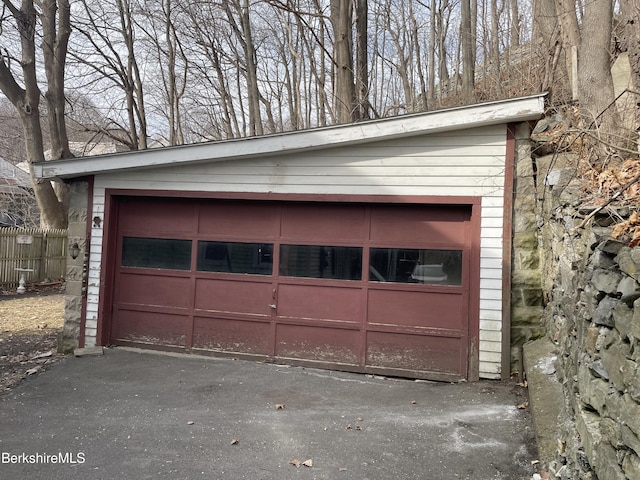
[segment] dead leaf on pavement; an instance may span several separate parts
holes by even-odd
[[[239,442],[239,440],[235,438],[231,440],[230,444],[233,445],[237,445]]]
[[[311,459],[309,459],[305,461],[301,464],[307,467],[312,467],[313,465],[313,460]]]
[[[412,400],[411,403],[413,405],[415,405],[417,402],[414,400]]]
[[[360,415],[358,418],[357,416],[357,421],[360,422],[364,421],[363,420],[363,419]]]
[[[189,420],[187,423],[187,425],[193,425],[194,423],[194,421],[193,420]]]
[[[350,423],[346,425],[346,429],[352,429],[352,425]]]
[[[30,358],[32,359],[29,360],[36,360],[41,359],[48,358],[53,356],[54,352],[55,351],[51,350],[49,351],[44,353],[38,354]]]
[[[524,402],[520,404],[516,407],[519,409],[524,409],[528,407],[529,403],[530,402]]]
[[[30,369],[26,371],[27,376],[28,375],[32,375],[38,372],[41,368],[41,366],[37,366],[35,367]]]
[[[285,409],[285,404],[276,404],[275,407],[276,411],[277,410]]]
[[[339,467],[338,471],[340,472],[344,472],[347,471],[347,468],[343,467]]]
[[[296,459],[292,459],[289,463],[293,465],[297,468],[299,468],[300,467],[302,463],[300,461]]]

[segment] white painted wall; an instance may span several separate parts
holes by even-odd
[[[503,204],[506,143],[506,126],[498,125],[390,140],[273,157],[206,163],[184,164],[174,167],[151,168],[99,175],[95,177],[92,217],[104,217],[105,188],[128,189],[304,194],[411,195],[438,196],[481,196],[480,342],[479,346],[480,376],[484,378],[499,378],[501,369]],[[97,322],[103,228],[94,228],[92,232],[85,346],[95,346]]]

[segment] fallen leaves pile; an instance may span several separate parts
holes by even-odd
[[[640,244],[640,217],[635,210],[628,219],[614,226],[612,230],[612,237],[624,241],[628,241],[630,247],[634,247]]]
[[[640,184],[636,181],[640,175],[640,158],[635,158],[626,160],[619,166],[612,166],[603,170],[590,167],[583,172],[583,178],[585,181],[583,189],[588,196],[589,203],[596,206],[602,204],[623,188],[624,192],[620,196],[620,200],[633,201],[640,199]]]
[[[624,206],[635,208],[640,201],[640,158],[627,159],[620,165],[616,165],[603,169],[596,168],[582,163],[578,173],[582,179],[583,204],[601,208],[610,204],[617,207]],[[619,216],[616,212],[609,209],[608,213],[614,218],[614,224],[612,230],[612,237],[632,247],[640,245],[640,217],[635,209],[626,219]]]

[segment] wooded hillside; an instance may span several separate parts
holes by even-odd
[[[108,0],[99,2],[59,0],[24,1],[2,0],[3,9],[0,24],[0,89],[6,98],[0,108],[5,143],[0,145],[0,154],[8,160],[42,161],[48,148],[53,159],[73,157],[68,140],[113,141],[137,149],[257,135],[365,120],[548,91],[551,107],[579,102],[578,119],[580,126],[592,128],[604,143],[634,150],[640,71],[639,7],[631,0],[603,0],[255,0],[205,1],[145,0]],[[64,226],[64,192],[54,193],[47,182],[35,185],[45,225]],[[622,113],[618,107],[610,67],[620,58],[633,75],[628,87],[634,97]],[[16,148],[16,123],[21,126],[25,150]]]

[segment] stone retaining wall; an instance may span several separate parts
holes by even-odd
[[[581,227],[584,218],[593,210],[580,205],[580,179],[575,176],[575,158],[554,156],[537,159],[538,172],[537,183],[538,218],[542,279],[545,307],[543,321],[547,334],[557,347],[556,374],[564,392],[564,411],[559,420],[556,435],[558,441],[557,460],[550,465],[550,471],[559,478],[587,480],[640,480],[640,283],[640,247],[631,248],[624,243],[611,239],[611,224],[614,218],[630,214],[628,207],[617,211],[605,210]]]

